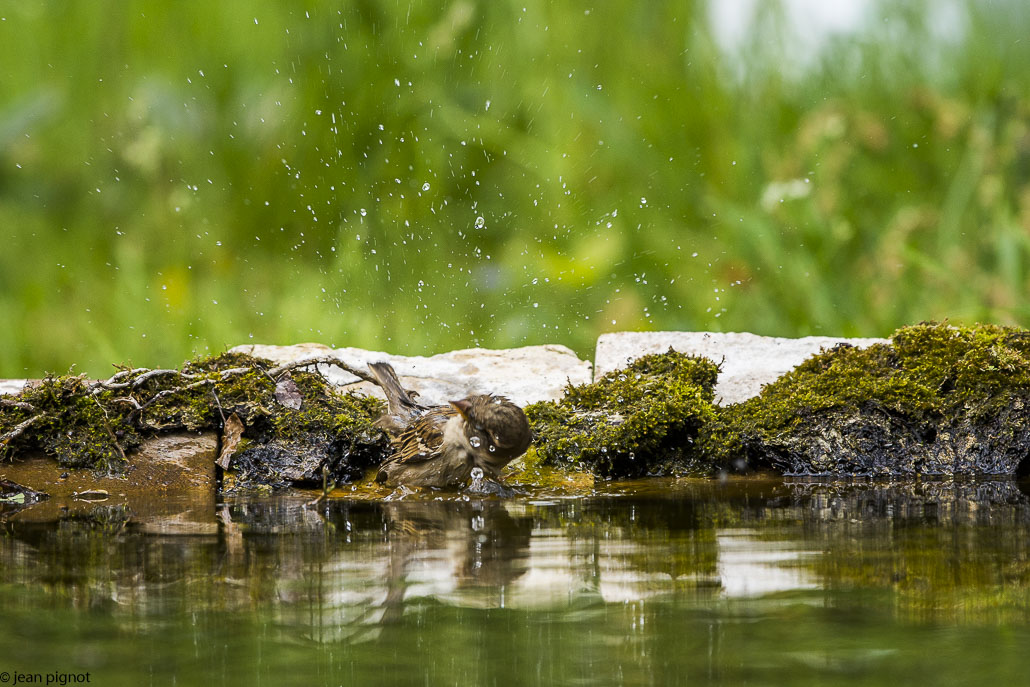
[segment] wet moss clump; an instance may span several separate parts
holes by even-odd
[[[42,451],[67,467],[87,467],[116,473],[125,461],[125,453],[137,448],[143,440],[142,429],[128,418],[128,407],[115,402],[115,392],[89,393],[90,382],[83,376],[62,376],[49,376],[26,389],[14,399],[4,399],[0,409],[0,436],[7,436],[21,426],[26,429],[6,442],[0,442],[0,459],[10,459],[19,454],[32,451]]]
[[[589,472],[604,478],[618,478],[680,474],[708,474],[713,469],[709,457],[703,453],[697,439],[702,428],[714,418],[713,391],[719,367],[708,359],[690,356],[670,350],[666,353],[644,356],[625,368],[608,374],[593,384],[567,387],[562,401],[536,403],[525,409],[535,436],[536,451],[542,465],[563,469]]]
[[[900,477],[916,475],[1013,474],[1030,451],[1030,331],[990,325],[960,327],[943,324],[924,324],[898,329],[888,343],[861,349],[842,345],[815,356],[764,388],[760,396],[722,410],[718,420],[708,428],[706,440],[713,454],[745,456],[750,466],[769,466],[789,475],[848,475]]]
[[[166,431],[219,431],[234,414],[243,425],[243,435],[227,467],[236,475],[235,484],[284,484],[330,480],[341,482],[359,477],[389,452],[389,442],[374,423],[383,410],[381,401],[340,393],[319,374],[298,369],[283,371],[273,378],[274,362],[239,354],[227,353],[188,362],[177,370],[134,370],[126,367],[104,382],[89,381],[83,376],[51,376],[25,389],[19,396],[0,399],[0,440],[0,458],[12,459],[22,453],[42,451],[63,465],[116,473],[126,464],[126,457],[147,438]]]
[[[392,450],[388,438],[374,422],[384,411],[384,404],[377,399],[339,392],[318,373],[294,371],[289,375],[296,387],[298,408],[285,407],[273,398],[274,412],[265,412],[268,408],[264,406],[244,420],[246,428],[239,448],[232,458],[233,489],[259,485],[278,487],[300,484],[319,485],[324,481],[342,483],[360,480],[367,470],[379,464]]]

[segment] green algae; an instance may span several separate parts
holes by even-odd
[[[966,473],[1013,474],[1030,449],[1030,331],[991,325],[959,327],[946,324],[926,323],[896,330],[889,344],[877,344],[864,349],[841,345],[812,357],[762,390],[759,396],[721,410],[717,421],[706,427],[707,450],[714,455],[746,457],[751,467],[772,467],[787,474],[821,474],[899,476],[918,474],[944,475]]]
[[[503,477],[504,483],[511,487],[532,489],[537,492],[567,495],[585,495],[593,492],[595,484],[594,474],[586,471],[556,468],[545,463],[542,457],[535,447],[531,447],[525,455],[508,466]]]
[[[542,402],[527,406],[526,412],[535,435],[536,450],[542,465],[568,470],[587,471],[604,478],[618,478],[678,474],[709,474],[712,466],[697,441],[700,431],[715,418],[714,388],[719,366],[707,359],[670,351],[666,353],[645,356],[631,363],[626,369],[612,372],[591,384],[567,387],[561,402]]]

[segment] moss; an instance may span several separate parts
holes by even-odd
[[[257,484],[280,486],[301,483],[321,483],[325,468],[327,478],[338,483],[360,480],[368,468],[378,465],[391,448],[388,439],[374,423],[385,407],[378,399],[339,393],[317,373],[293,371],[291,377],[300,396],[300,409],[282,406],[272,398],[275,411],[262,413],[255,410],[251,413],[245,434],[250,442],[241,445],[233,460],[237,473],[235,485],[240,488]]]
[[[587,471],[602,477],[627,477],[710,472],[711,465],[696,441],[701,428],[714,418],[713,391],[719,366],[706,359],[670,351],[666,353],[641,357],[626,369],[607,374],[594,384],[567,387],[561,403],[544,402],[531,405],[526,410],[536,438],[536,448],[543,465],[565,469]]]
[[[959,327],[943,324],[923,324],[899,329],[888,343],[861,349],[842,345],[814,356],[763,389],[759,396],[721,411],[718,419],[706,431],[707,450],[725,457],[734,454],[746,457],[752,465],[769,465],[790,474],[861,474],[865,475],[950,474],[965,472],[1012,473],[1030,446],[1024,420],[1030,400],[1030,331],[990,325]]]
[[[39,418],[25,431],[0,447],[0,457],[10,458],[24,451],[42,450],[63,465],[117,472],[124,463],[124,455],[140,445],[145,437],[164,431],[197,430],[220,430],[224,418],[236,413],[243,422],[245,439],[237,450],[236,463],[245,472],[236,483],[247,483],[266,479],[283,484],[295,479],[321,480],[324,467],[335,480],[351,479],[379,461],[390,448],[387,439],[373,423],[383,409],[380,401],[340,393],[317,373],[294,370],[282,378],[294,381],[301,405],[297,410],[281,403],[276,399],[277,383],[268,373],[275,366],[272,362],[240,354],[227,353],[186,362],[181,369],[145,376],[129,374],[129,368],[121,368],[134,383],[123,389],[91,388],[91,382],[81,376],[51,376],[23,391],[14,401],[0,406],[0,436],[38,414]]]
[[[5,445],[0,445],[0,458],[9,457],[20,451],[39,449],[57,458],[61,464],[70,467],[90,467],[116,472],[124,463],[124,452],[137,447],[143,439],[137,427],[127,419],[125,409],[112,402],[116,395],[108,392],[93,396],[87,393],[89,382],[84,376],[49,376],[22,392],[18,401],[28,406],[0,407],[0,434],[5,434],[21,423],[37,415],[41,415],[28,431]]]

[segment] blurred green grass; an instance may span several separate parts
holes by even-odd
[[[113,362],[172,366],[190,355],[244,343],[324,342],[419,355],[478,345],[496,347],[558,342],[588,357],[599,332],[638,329],[745,330],[771,335],[885,335],[898,326],[927,319],[1027,324],[1030,190],[1030,8],[1014,0],[956,2],[963,30],[949,42],[932,32],[935,2],[881,3],[870,30],[833,37],[810,65],[797,65],[777,3],[766,3],[736,57],[716,46],[704,2],[604,3],[491,2],[205,3],[35,2],[0,0],[0,377],[38,376],[46,370],[106,374]]]

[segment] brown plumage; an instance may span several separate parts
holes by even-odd
[[[464,485],[469,480],[473,468],[480,467],[487,478],[498,480],[503,467],[526,451],[531,441],[531,432],[523,410],[504,397],[487,394],[472,395],[444,406],[427,406],[416,401],[414,392],[403,389],[392,366],[386,363],[371,363],[369,368],[387,395],[389,409],[378,422],[391,437],[397,453],[380,466],[377,480],[392,485],[443,487]]]

